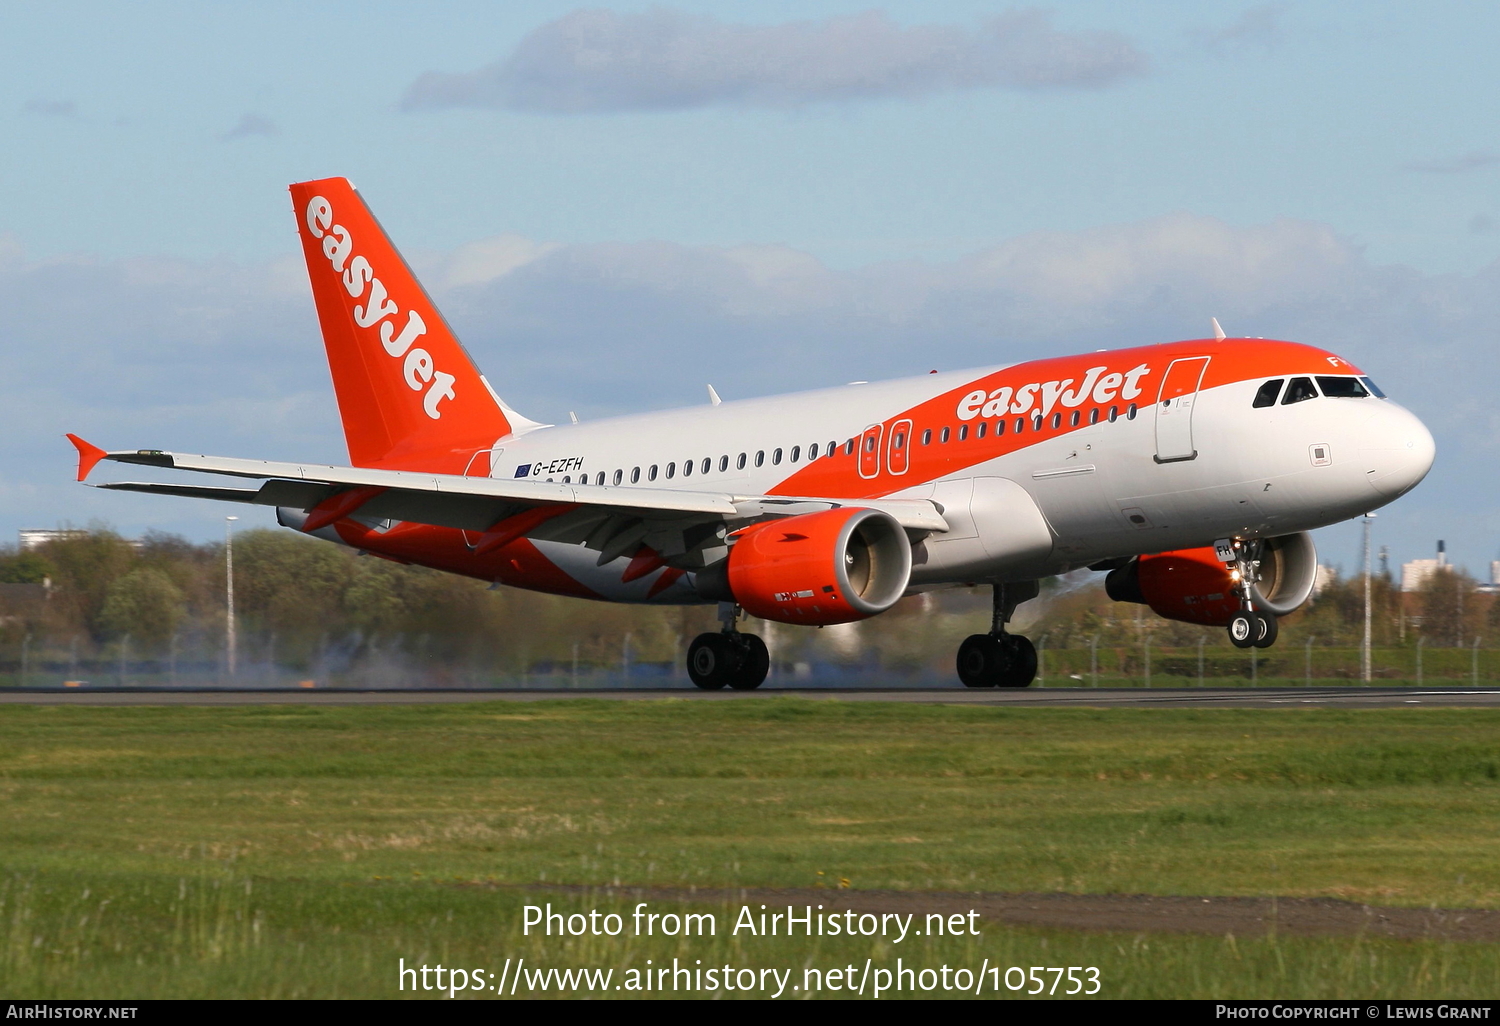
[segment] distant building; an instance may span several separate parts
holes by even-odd
[[[1438,559],[1417,559],[1402,564],[1401,588],[1402,592],[1415,592],[1420,591],[1430,576],[1442,565]]]
[[[1413,560],[1402,565],[1401,591],[1406,592],[1420,591],[1430,576],[1440,568],[1447,566],[1445,541],[1438,539],[1436,558]]]
[[[91,533],[84,529],[67,528],[65,529],[19,529],[18,534],[18,546],[20,551],[31,551],[39,549],[53,542],[85,538]],[[123,539],[138,552],[143,546],[141,539]]]
[[[1500,560],[1490,562],[1490,582],[1476,586],[1476,592],[1492,595],[1500,594]]]
[[[1332,566],[1325,564],[1319,564],[1316,569],[1311,595],[1315,597],[1321,594],[1337,577],[1337,570]]]
[[[86,537],[89,531],[79,529],[21,529],[18,533],[19,550],[24,551],[33,551],[55,541]]]

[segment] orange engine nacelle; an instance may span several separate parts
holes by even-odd
[[[909,580],[912,563],[911,548],[903,528],[890,514],[868,508],[840,508],[761,523],[739,531],[722,570],[722,583],[734,600],[750,615],[779,622],[808,625],[832,625],[860,620],[888,609],[902,596]]]
[[[1212,546],[1143,556],[1121,570],[1134,570],[1135,595],[1120,586],[1120,580],[1116,579],[1112,587],[1107,583],[1111,596],[1145,603],[1160,616],[1179,621],[1215,626],[1224,626],[1240,607],[1230,567],[1216,557]]]
[[[1144,603],[1164,618],[1212,626],[1226,626],[1239,607],[1232,567],[1219,560],[1212,546],[1142,556],[1111,572],[1106,580],[1106,591],[1114,600]],[[1260,580],[1251,588],[1251,603],[1256,610],[1281,616],[1292,612],[1309,597],[1316,579],[1317,556],[1309,535],[1304,533],[1266,539],[1260,554]]]

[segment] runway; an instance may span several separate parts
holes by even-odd
[[[765,688],[754,691],[703,691],[689,687],[638,689],[612,688],[437,689],[167,688],[92,687],[86,688],[0,688],[0,705],[137,706],[348,705],[393,705],[593,699],[613,700],[752,701],[788,696],[815,700],[870,701],[1024,707],[1148,708],[1153,707],[1223,708],[1289,708],[1500,707],[1500,688],[1472,687],[1090,688],[969,689],[961,688]]]

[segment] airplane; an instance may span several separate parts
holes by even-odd
[[[97,487],[272,506],[282,526],[369,553],[518,588],[605,601],[662,604],[717,604],[722,629],[696,637],[686,653],[689,676],[700,689],[756,689],[766,678],[770,659],[761,638],[736,629],[743,613],[785,624],[820,626],[859,621],[886,611],[905,595],[943,587],[985,585],[993,589],[990,629],[965,639],[956,656],[957,677],[967,687],[1026,687],[1037,675],[1036,647],[1006,625],[1046,578],[1085,567],[1104,572],[1111,599],[1144,604],[1171,620],[1223,627],[1239,648],[1274,644],[1278,622],[1312,594],[1318,559],[1308,531],[1368,513],[1415,488],[1432,466],[1436,446],[1426,427],[1348,360],[1308,344],[1226,336],[1215,319],[1213,337],[723,402],[710,384],[708,405],[560,425],[530,421],[496,395],[350,182],[332,177],[290,187],[350,460],[344,467],[139,450],[106,451],[74,435],[80,482],[103,460],[241,479],[253,487],[124,481]]]

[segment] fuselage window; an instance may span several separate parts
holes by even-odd
[[[921,445],[930,445],[932,438],[932,433],[931,429],[924,429],[921,438]]]
[[[736,470],[745,470],[747,463],[747,453],[740,453],[736,460]]]
[[[1052,428],[1055,430],[1060,427],[1062,420],[1062,414],[1060,412],[1052,414]]]
[[[726,454],[720,457],[719,464],[719,470],[721,473],[726,472],[728,468],[729,458]]]
[[[684,461],[682,467],[682,473],[685,478],[692,475],[694,467],[694,461],[690,459]]]
[[[789,455],[789,460],[791,463],[795,463],[799,461],[801,450],[801,446],[793,446]]]
[[[1119,411],[1118,406],[1110,406],[1108,413],[1108,422],[1113,423],[1118,419]]]
[[[1325,397],[1346,398],[1359,398],[1368,397],[1369,393],[1356,377],[1318,376],[1316,380],[1319,388]]]
[[[765,451],[758,451],[755,456],[754,464],[757,468],[764,465],[765,455]]]
[[[941,443],[947,443],[950,438],[950,428],[946,427],[943,427],[940,432],[939,439]]]
[[[565,475],[563,479],[563,483],[566,484],[571,483],[571,475]]]
[[[600,471],[596,476],[596,480],[595,482],[596,486],[603,486],[605,482],[605,472]]]
[[[1138,405],[1132,402],[1127,408],[1127,412],[1126,414],[1127,420],[1133,420],[1136,418],[1138,411]]]
[[[1386,398],[1386,394],[1377,386],[1369,376],[1365,376],[1360,379],[1365,386],[1375,397],[1383,399]]]
[[[613,484],[617,486],[621,484],[623,476],[623,471],[618,469],[613,474]]]
[[[655,481],[658,476],[658,465],[652,465],[648,471],[648,481]]]
[[[667,480],[674,479],[676,466],[675,462],[666,465],[665,475]]]
[[[641,472],[641,468],[636,467],[632,469],[630,479],[632,484],[639,483]]]
[[[700,470],[705,474],[710,471],[712,464],[712,459],[708,457],[703,458]]]
[[[781,463],[783,456],[783,450],[779,448],[773,449],[772,460],[773,465],[778,465]]]
[[[1032,431],[1041,431],[1044,425],[1044,417],[1039,413],[1033,417],[1032,426]]]
[[[855,448],[855,441],[851,437],[844,445],[845,455],[853,455]]]
[[[958,440],[963,441],[967,439],[968,435],[968,425],[964,424],[959,426],[958,433]]]
[[[1318,394],[1310,378],[1306,377],[1291,378],[1282,401],[1282,406],[1317,398]]]
[[[837,446],[836,442],[830,441],[826,447],[825,454],[827,457],[831,457],[836,454]]]
[[[815,460],[818,456],[819,452],[819,443],[813,443],[808,448],[808,457],[809,461]]]
[[[1025,418],[1017,418],[1015,422],[1014,430],[1016,434],[1023,433],[1026,423]]]
[[[1005,433],[1006,423],[1003,419],[995,422],[995,427],[994,432],[997,437],[1001,436]]]
[[[981,421],[976,427],[975,435],[976,439],[983,439],[987,432],[987,422]]]
[[[1079,425],[1081,416],[1081,411],[1074,410],[1070,417],[1070,426],[1075,427]]]
[[[1285,379],[1278,378],[1267,381],[1261,385],[1256,394],[1252,404],[1252,408],[1264,408],[1274,406]]]
[[[1090,426],[1098,423],[1100,416],[1100,412],[1098,408],[1091,408],[1089,419]]]

